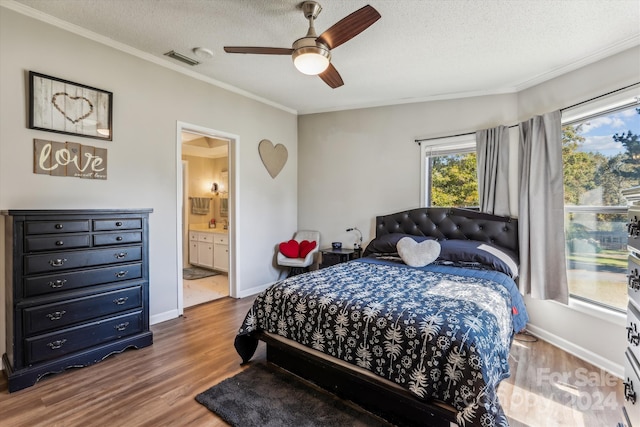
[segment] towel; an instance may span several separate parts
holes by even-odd
[[[208,215],[210,206],[210,198],[194,197],[191,200],[191,210],[192,214],[203,215]]]
[[[228,198],[221,198],[220,201],[220,216],[227,217],[228,217]]]

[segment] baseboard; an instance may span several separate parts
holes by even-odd
[[[624,369],[623,365],[617,364],[595,353],[547,331],[534,325],[528,324],[527,327],[527,331],[533,335],[548,342],[553,345],[587,362],[592,364],[598,368],[602,369],[615,376],[622,379],[624,375]]]
[[[238,298],[242,298],[255,295],[263,291],[276,282],[271,282],[259,286],[247,289],[244,289],[238,292],[237,297]]]
[[[154,315],[150,315],[150,325],[156,324],[159,323],[173,319],[179,317],[178,310],[176,309]]]

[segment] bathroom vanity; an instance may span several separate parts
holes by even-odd
[[[196,266],[228,272],[229,262],[228,229],[220,228],[208,228],[207,224],[202,225],[193,225],[189,227],[189,263]]]

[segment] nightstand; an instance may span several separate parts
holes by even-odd
[[[322,263],[320,264],[320,268],[325,268],[337,264],[349,261],[355,259],[360,258],[362,250],[360,249],[348,249],[342,248],[340,249],[327,248],[319,250],[322,255]]]

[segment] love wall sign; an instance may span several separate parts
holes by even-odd
[[[29,128],[107,140],[112,140],[112,93],[98,89],[30,71],[29,76],[29,90],[30,94],[29,103]]]
[[[69,142],[59,142],[34,139],[34,173],[56,176],[78,177],[88,179],[96,179],[107,180],[107,150],[102,148],[95,147]]]

